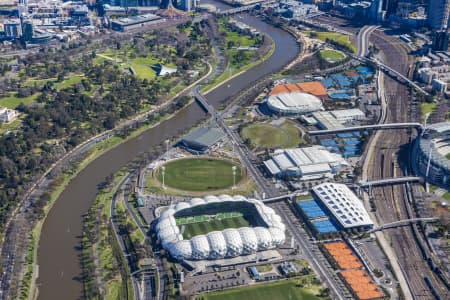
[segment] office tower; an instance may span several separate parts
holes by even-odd
[[[447,28],[449,18],[450,6],[450,0],[430,0],[429,5],[428,16],[428,20],[429,26],[433,29],[439,30],[443,30]]]

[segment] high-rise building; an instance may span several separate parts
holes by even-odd
[[[442,30],[444,31],[439,31],[435,32],[433,36],[432,47],[434,51],[446,51],[448,50],[449,38],[449,33],[447,33],[447,30]]]
[[[32,40],[34,32],[33,27],[31,20],[23,20],[22,25],[22,38],[23,40],[28,42]]]
[[[439,30],[443,30],[447,28],[449,18],[450,8],[450,0],[430,0],[429,5],[428,16],[428,20],[429,26],[433,29]]]
[[[17,38],[21,36],[22,32],[21,28],[21,24],[19,20],[9,20],[4,23],[4,27],[5,35],[10,38]]]
[[[383,10],[386,11],[387,15],[395,14],[398,6],[398,0],[384,0],[383,5]]]
[[[191,11],[195,10],[197,2],[196,0],[182,0],[181,3],[181,9],[185,11]]]

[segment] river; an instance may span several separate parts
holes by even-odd
[[[206,117],[204,113],[197,104],[193,103],[179,112],[172,118],[151,129],[107,152],[92,162],[71,181],[62,193],[49,213],[43,226],[38,253],[39,276],[37,280],[37,285],[39,289],[39,299],[49,300],[72,299],[82,299],[82,288],[80,262],[79,255],[80,239],[82,228],[82,218],[94,201],[98,185],[109,175],[116,172],[129,162],[152,147],[188,129]],[[276,45],[274,54],[263,63],[236,77],[209,93],[207,97],[214,106],[219,106],[219,104],[248,86],[254,81],[282,68],[295,58],[299,51],[296,41],[291,35],[277,28],[266,24],[255,17],[246,15],[240,20],[271,36]],[[216,4],[224,10],[227,5],[208,0],[204,2]]]

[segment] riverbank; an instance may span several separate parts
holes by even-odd
[[[77,259],[78,251],[73,247],[79,244],[78,236],[81,229],[81,216],[92,204],[97,188],[97,184],[103,181],[106,176],[115,172],[128,162],[164,141],[188,129],[206,117],[205,113],[196,105],[190,105],[168,120],[123,143],[99,157],[90,164],[74,178],[61,194],[47,218],[42,232],[39,253],[41,268],[39,280],[41,287],[41,297],[47,299],[67,298],[71,299],[79,296],[80,284],[72,278],[77,277],[79,273],[79,268]],[[258,27],[260,31],[268,32],[276,44],[284,45],[282,49],[277,46],[274,54],[263,63],[232,79],[228,82],[231,87],[221,85],[208,94],[208,100],[217,106],[256,80],[280,69],[296,56],[298,49],[296,42],[290,35],[281,30],[266,24],[252,17],[246,17],[246,21]],[[56,250],[54,245],[59,245]]]

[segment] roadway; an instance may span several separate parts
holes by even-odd
[[[357,55],[361,57],[365,57],[368,55],[369,51],[369,39],[370,35],[380,26],[365,26],[360,29],[357,36],[358,40],[358,50]]]

